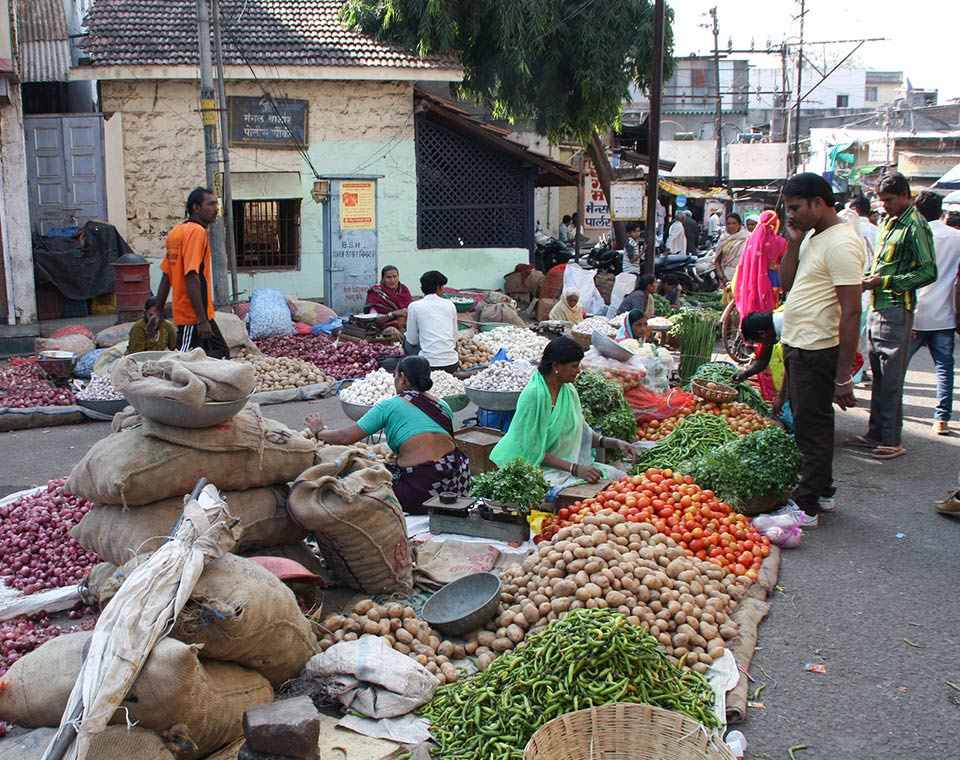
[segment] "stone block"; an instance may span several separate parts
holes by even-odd
[[[245,712],[243,720],[244,735],[249,749],[261,753],[298,758],[317,758],[320,726],[320,716],[309,696],[303,696],[272,703],[249,709]]]

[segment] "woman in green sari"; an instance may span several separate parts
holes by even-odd
[[[490,454],[490,460],[501,467],[515,456],[541,467],[547,480],[555,490],[584,482],[594,483],[602,479],[616,480],[627,474],[614,467],[593,462],[593,448],[616,449],[624,453],[630,461],[636,462],[637,450],[628,442],[600,435],[592,430],[585,421],[577,391],[573,384],[579,372],[584,352],[577,342],[567,337],[557,337],[546,346],[539,366],[520,396],[515,414],[508,431]]]

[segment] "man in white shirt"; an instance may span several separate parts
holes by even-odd
[[[870,222],[871,204],[868,198],[862,194],[853,198],[847,206],[858,215],[859,230],[865,245],[866,250],[865,273],[869,273],[872,269],[874,254],[874,249],[878,231],[878,227]]]
[[[919,194],[915,202],[916,208],[928,222],[933,233],[938,275],[936,282],[918,289],[910,353],[911,358],[923,345],[927,346],[936,367],[937,379],[937,404],[934,414],[933,431],[939,435],[949,435],[954,381],[954,332],[960,329],[958,318],[960,311],[960,231],[948,226],[942,220],[942,197],[934,192],[924,191]]]
[[[404,347],[408,355],[419,354],[428,360],[432,369],[440,369],[451,373],[457,371],[459,363],[457,348],[458,330],[456,306],[449,300],[440,297],[448,280],[443,274],[435,270],[431,270],[421,275],[420,282],[424,298],[413,302],[408,306],[406,332]]]
[[[708,235],[712,240],[717,234],[719,231],[722,223],[719,209],[714,209],[709,218],[707,223]]]

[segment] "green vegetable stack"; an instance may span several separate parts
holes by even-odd
[[[669,317],[673,315],[674,311],[668,299],[656,292],[653,296],[655,305],[655,316],[660,317]]]
[[[722,298],[723,294],[721,290],[712,292],[704,292],[688,293],[684,294],[681,300],[682,304],[690,308],[707,310],[717,312],[718,316],[723,310]]]
[[[698,485],[715,491],[719,498],[740,509],[752,501],[772,498],[780,500],[790,493],[799,480],[802,467],[802,456],[793,439],[780,426],[772,426],[739,438],[704,455],[683,473],[693,477]]]
[[[518,457],[514,457],[498,470],[481,474],[474,479],[470,495],[476,498],[483,498],[516,505],[521,509],[528,511],[541,503],[549,488],[549,484],[544,478],[542,470]]]
[[[672,433],[660,440],[638,460],[637,464],[631,472],[637,474],[650,468],[679,470],[687,474],[687,467],[708,453],[738,437],[721,417],[701,412],[690,415],[678,422]],[[698,485],[705,486],[697,480]]]
[[[694,310],[682,310],[672,318],[673,326],[669,333],[679,339],[681,354],[679,372],[681,380],[686,382],[703,363],[710,362],[716,340],[716,333],[719,322],[719,315],[713,312]]]
[[[618,383],[607,379],[597,372],[581,372],[574,384],[578,392],[586,421],[592,428],[599,428],[603,436],[629,441],[636,441],[638,427],[633,410],[625,400],[622,389]],[[610,452],[617,455],[622,458],[620,452]]]
[[[770,407],[764,400],[759,391],[747,382],[736,383],[732,381],[732,376],[737,370],[727,362],[711,362],[701,366],[692,377],[708,381],[712,381],[726,384],[738,390],[738,395],[735,400],[746,404],[763,416],[770,417],[772,413]],[[689,391],[689,384],[686,384],[684,389]]]
[[[647,630],[628,624],[626,616],[613,610],[580,608],[531,635],[513,651],[500,655],[483,673],[438,689],[432,701],[419,712],[432,722],[432,732],[440,745],[439,757],[460,760],[521,760],[526,743],[535,731],[550,720],[568,712],[615,702],[640,703],[677,711],[713,729],[720,724],[712,709],[714,694],[704,677],[673,665]]]

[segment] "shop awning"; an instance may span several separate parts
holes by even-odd
[[[715,187],[707,189],[700,189],[687,186],[665,179],[659,179],[659,185],[660,189],[674,196],[684,195],[688,198],[710,198],[720,200],[732,200],[730,194],[724,189]]]

